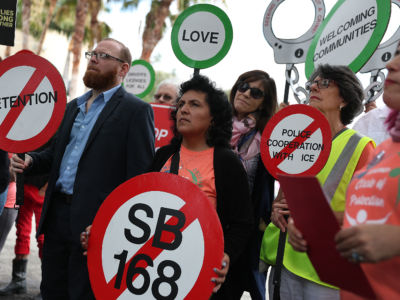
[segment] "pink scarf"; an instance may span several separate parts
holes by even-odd
[[[256,122],[253,118],[247,117],[239,121],[235,116],[233,119],[233,129],[232,134],[231,145],[233,148],[234,152],[238,153],[242,160],[247,160],[252,158],[257,155],[260,151],[260,144],[261,136],[258,131],[252,139],[252,140],[247,148],[243,149],[243,146],[239,152],[238,145],[241,137],[245,135],[250,132],[254,127],[255,129]]]
[[[393,141],[396,142],[400,142],[400,115],[399,111],[393,110],[391,110],[385,122],[388,126],[389,133],[391,136]]]

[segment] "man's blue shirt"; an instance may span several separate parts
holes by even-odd
[[[89,109],[86,113],[86,103],[92,94],[92,90],[86,93],[77,99],[77,104],[79,111],[74,121],[72,129],[71,128],[70,138],[62,159],[59,176],[56,183],[57,189],[62,192],[68,194],[73,194],[73,189],[78,166],[81,157],[91,132],[99,116],[106,104],[121,85],[117,85],[109,90],[102,93],[94,100]]]

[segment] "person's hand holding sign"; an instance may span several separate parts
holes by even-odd
[[[218,275],[218,277],[214,277],[210,280],[216,284],[216,285],[213,290],[213,293],[215,293],[219,290],[221,286],[224,282],[229,269],[230,259],[229,257],[225,252],[224,255],[222,259],[221,268],[221,269],[214,268],[214,272]]]
[[[336,246],[341,255],[354,262],[370,262],[375,263],[400,255],[400,229],[398,226],[383,224],[363,224],[343,229],[335,237]]]
[[[280,190],[279,190],[278,194],[273,203],[272,208],[271,219],[272,223],[276,226],[283,232],[287,231],[286,230],[287,225],[288,225],[285,217],[289,216],[290,214],[287,203],[282,191]]]
[[[301,232],[295,226],[293,218],[290,217],[288,220],[288,241],[293,248],[295,250],[299,252],[306,252],[307,250],[307,243],[305,239],[303,237]]]
[[[87,256],[87,251],[88,247],[89,237],[92,225],[88,225],[90,226],[86,227],[85,231],[83,231],[80,235],[80,242],[82,247],[85,251],[84,250],[83,255]]]
[[[17,156],[19,155],[15,154],[11,157],[11,171],[14,173],[23,173],[25,169],[29,167],[32,163],[32,157],[27,154],[25,154],[25,161],[19,157]]]

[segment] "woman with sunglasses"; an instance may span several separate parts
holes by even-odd
[[[179,97],[176,106],[176,110],[171,110],[171,116],[174,121],[174,136],[170,144],[161,148],[156,152],[151,171],[173,172],[190,180],[197,185],[207,196],[216,209],[222,226],[224,238],[224,257],[221,269],[215,269],[216,277],[212,279],[216,285],[212,299],[240,299],[240,295],[235,294],[235,282],[231,280],[237,262],[247,243],[253,225],[252,210],[245,170],[237,157],[231,150],[229,144],[232,132],[232,112],[225,94],[222,90],[216,89],[207,77],[198,75],[181,85]]]
[[[259,254],[261,242],[264,230],[270,219],[271,207],[274,196],[274,179],[266,170],[261,160],[260,151],[260,145],[261,135],[267,122],[275,112],[277,108],[277,95],[275,82],[266,72],[259,70],[252,70],[239,76],[232,88],[230,94],[230,100],[234,114],[233,121],[233,129],[231,143],[232,148],[238,155],[246,171],[251,193],[254,210],[254,225],[252,234],[249,242],[246,247],[246,251],[241,256],[238,263],[235,267],[238,271],[233,273],[238,276],[232,280],[236,282],[235,287],[237,294],[242,295],[243,291],[248,291],[253,299],[265,299],[265,292],[266,272],[259,272]]]
[[[306,87],[310,94],[310,100],[309,105],[319,110],[327,118],[332,134],[332,142],[331,151],[327,162],[324,167],[316,176],[325,192],[336,217],[339,223],[342,224],[345,205],[345,193],[348,185],[354,173],[365,165],[374,148],[374,142],[370,138],[360,135],[355,131],[346,127],[362,109],[362,101],[364,97],[362,85],[354,73],[347,66],[320,65],[313,73]],[[340,299],[339,289],[321,281],[305,252],[298,252],[306,250],[301,234],[292,224],[289,234],[289,245],[286,243],[281,274],[280,299]],[[272,223],[268,227],[265,233],[260,257],[269,264],[275,264],[279,230],[285,231],[287,226],[285,216],[290,215],[283,193],[279,193],[273,204],[273,209],[271,219]],[[273,267],[270,275],[269,290],[270,297],[272,300],[274,287],[273,280],[276,269]],[[288,222],[294,222],[290,217]]]

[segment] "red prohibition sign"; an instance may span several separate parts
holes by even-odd
[[[215,285],[210,281],[215,275],[213,268],[220,267],[223,254],[223,233],[216,211],[204,193],[190,181],[179,176],[167,173],[148,173],[131,179],[117,187],[106,199],[101,206],[94,220],[91,231],[88,252],[88,266],[90,280],[96,299],[173,299],[208,299]],[[166,219],[163,212],[168,211]]]
[[[64,114],[66,103],[66,92],[63,80],[56,68],[47,60],[27,50],[23,50],[7,58],[0,63],[0,148],[6,151],[16,153],[21,153],[34,150],[46,143],[53,135],[56,131],[62,120]],[[38,110],[42,108],[47,108],[42,113]],[[45,103],[51,103],[50,109]],[[37,124],[41,124],[39,128]]]
[[[277,178],[277,173],[295,175],[316,175],[324,166],[329,157],[331,146],[331,133],[329,124],[323,114],[316,109],[310,106],[301,104],[291,105],[281,110],[272,117],[265,128],[262,135],[260,146],[262,160],[265,166],[272,175]]]

